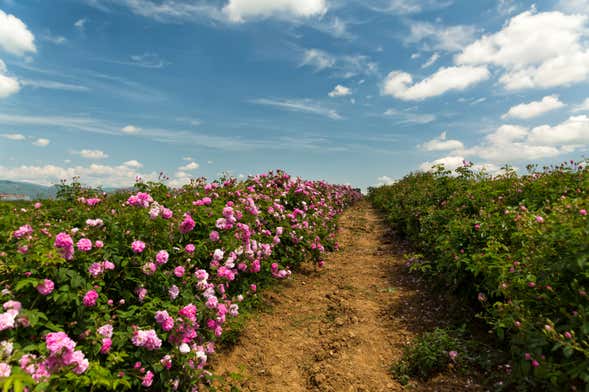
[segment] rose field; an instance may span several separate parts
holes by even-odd
[[[208,382],[207,360],[215,351],[215,342],[221,341],[244,306],[255,298],[257,289],[277,280],[287,279],[302,261],[311,261],[321,268],[325,252],[337,249],[335,238],[336,220],[344,208],[360,198],[360,194],[349,187],[298,179],[280,171],[256,176],[242,182],[230,179],[209,183],[198,179],[180,189],[169,189],[161,183],[137,182],[133,190],[108,194],[82,187],[79,183],[62,184],[57,199],[33,203],[1,203],[0,231],[2,238],[0,253],[2,312],[0,316],[0,381],[5,391],[60,391],[141,389],[186,391]]]
[[[374,204],[383,211],[389,224],[401,235],[409,240],[415,254],[408,262],[411,269],[426,274],[440,289],[454,291],[460,298],[469,299],[511,358],[510,366],[505,369],[506,377],[511,380],[510,388],[518,387],[523,390],[587,390],[589,383],[589,307],[587,293],[589,289],[589,221],[587,215],[589,204],[589,172],[584,164],[571,161],[539,170],[533,166],[528,167],[529,173],[521,176],[508,168],[502,175],[492,176],[474,171],[469,162],[452,173],[439,166],[437,172],[410,174],[395,184],[371,189],[369,197]]]
[[[293,391],[510,390],[580,390],[589,388],[589,321],[587,264],[589,255],[589,173],[584,162],[568,162],[540,169],[530,165],[526,175],[507,167],[493,176],[466,162],[453,172],[439,165],[434,171],[412,173],[392,184],[368,189],[368,198],[352,187],[295,178],[280,170],[243,179],[223,178],[209,183],[202,177],[181,188],[167,187],[165,177],[156,182],[137,181],[132,188],[108,193],[73,182],[61,182],[55,199],[0,203],[0,267],[2,308],[0,312],[0,383],[4,391],[108,391],[112,390],[195,391]]]

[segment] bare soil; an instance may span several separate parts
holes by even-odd
[[[418,334],[444,325],[450,317],[445,299],[431,295],[425,284],[406,270],[401,243],[392,239],[381,217],[365,200],[348,209],[340,219],[338,238],[340,250],[330,255],[321,269],[305,266],[279,288],[263,295],[270,308],[268,312],[261,313],[249,320],[237,344],[216,357],[212,369],[215,374],[224,376],[224,381],[216,386],[220,390],[268,392],[331,391],[361,392],[402,391],[466,391],[481,390],[480,386],[466,377],[453,373],[452,369],[426,382],[414,382],[404,387],[392,378],[390,366],[401,357],[403,348]]]

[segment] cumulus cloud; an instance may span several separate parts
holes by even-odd
[[[587,148],[589,144],[589,116],[583,115],[570,117],[566,120],[555,125],[543,125],[530,128],[518,125],[504,124],[485,136],[479,143],[471,147],[461,147],[457,142],[449,155],[431,162],[426,162],[421,166],[421,170],[428,170],[433,165],[441,163],[452,169],[459,166],[464,157],[478,161],[487,162],[482,166],[487,166],[488,170],[492,172],[497,170],[498,166],[507,163],[528,162],[541,159],[552,158]],[[445,142],[445,135],[441,135],[440,140]],[[436,146],[436,139],[434,139],[434,149]]]
[[[266,18],[270,17],[293,18],[306,18],[314,16],[320,16],[326,13],[327,9],[327,5],[325,0],[229,0],[228,4],[223,8],[223,12],[231,22],[243,22],[249,19]]]
[[[108,158],[108,154],[100,150],[81,149],[83,150],[78,151],[74,151],[73,153],[87,159],[104,159]]]
[[[394,179],[388,176],[381,176],[377,178],[377,186],[390,185],[394,184],[397,180]]]
[[[36,47],[34,42],[35,38],[24,22],[20,19],[13,15],[5,13],[4,11],[0,10],[0,48],[9,53],[20,56],[24,55],[29,52],[34,53],[36,52]]]
[[[418,146],[425,151],[442,151],[457,150],[461,150],[465,147],[462,142],[458,140],[447,139],[447,132],[445,131],[440,134],[439,137],[431,140]]]
[[[421,100],[443,94],[448,91],[453,90],[463,90],[470,86],[476,84],[489,78],[490,74],[486,67],[459,66],[457,67],[442,67],[432,75],[414,84],[413,77],[408,73],[400,71],[394,71],[390,72],[384,82],[383,91],[383,95],[390,95],[402,100]]]
[[[113,166],[105,165],[93,164],[86,166],[63,167],[49,164],[40,166],[30,165],[24,165],[16,167],[12,167],[0,166],[0,170],[4,179],[32,182],[44,185],[50,185],[58,183],[63,179],[70,179],[78,175],[83,183],[93,186],[104,185],[104,186],[127,187],[133,185],[136,177],[155,180],[159,177],[157,173],[144,173],[138,172],[135,168],[124,165],[117,165]]]
[[[557,11],[538,13],[534,8],[513,17],[499,32],[485,35],[465,48],[462,52],[455,57],[455,63],[462,65],[494,65],[503,69],[504,73],[499,79],[501,84],[508,90],[515,90],[527,88],[545,88],[566,85],[586,80],[589,76],[589,49],[587,42],[589,31],[587,27],[588,16],[580,14],[568,15]]]
[[[20,84],[18,80],[5,74],[7,70],[5,63],[0,59],[0,99],[5,98],[13,94],[17,93],[20,89]],[[1,43],[1,36],[0,41]]]
[[[452,155],[437,159],[431,162],[427,161],[420,165],[420,170],[425,171],[432,171],[436,165],[442,165],[448,170],[454,170],[465,165],[465,164],[470,163],[462,156],[458,156]],[[477,171],[484,170],[489,173],[497,173],[500,169],[498,166],[492,163],[473,164],[472,169]]]
[[[465,158],[462,156],[448,156],[441,158],[437,159],[431,162],[427,161],[420,165],[420,170],[425,171],[430,171],[434,166],[438,165],[442,165],[449,170],[453,170],[463,165]]]
[[[351,90],[347,87],[337,84],[334,88],[328,95],[331,97],[335,97],[346,96],[351,94]]]
[[[509,109],[508,112],[503,115],[502,118],[512,118],[527,119],[539,116],[547,112],[553,111],[566,105],[560,101],[558,95],[552,95],[550,96],[546,96],[540,101],[535,101],[514,106]]]
[[[45,138],[37,138],[32,144],[39,147],[45,147],[49,145],[50,144],[50,140]]]
[[[188,171],[195,170],[199,168],[201,166],[197,163],[195,162],[191,162],[187,164],[178,168],[178,170],[183,172]]]
[[[125,162],[124,161],[123,165],[128,167],[135,168],[139,168],[143,167],[143,164],[136,160],[130,160]]]

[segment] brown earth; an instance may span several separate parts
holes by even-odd
[[[451,370],[425,383],[413,382],[405,388],[391,377],[390,365],[400,358],[403,349],[417,334],[442,326],[449,317],[447,305],[442,298],[431,296],[422,281],[407,272],[399,243],[391,239],[385,224],[368,202],[364,201],[346,211],[340,219],[339,250],[328,257],[324,267],[318,271],[307,265],[282,286],[264,295],[264,299],[270,306],[270,311],[259,314],[249,320],[237,344],[229,350],[218,355],[213,364],[213,373],[225,376],[219,390],[231,390],[268,392],[331,391],[370,392],[411,390],[416,391],[469,391],[482,389],[467,377],[454,375]]]

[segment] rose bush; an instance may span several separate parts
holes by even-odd
[[[513,377],[516,383],[529,387],[562,390],[563,386],[576,387],[589,385],[589,308],[587,293],[589,286],[589,221],[587,217],[589,202],[589,172],[582,163],[567,162],[555,167],[547,167],[540,171],[530,166],[529,174],[520,176],[508,169],[501,175],[493,177],[473,170],[469,163],[452,173],[440,167],[434,173],[413,173],[395,184],[369,190],[369,196],[373,203],[384,211],[390,224],[401,234],[407,237],[422,257],[413,259],[412,267],[428,274],[442,286],[476,302],[486,320],[500,339],[510,347],[513,358]]]
[[[7,390],[51,391],[114,390],[149,388],[156,390],[190,390],[210,376],[206,369],[208,357],[215,352],[215,345],[231,327],[230,319],[239,315],[239,306],[254,296],[258,286],[289,277],[292,269],[307,259],[321,264],[324,252],[336,249],[335,235],[337,214],[362,195],[346,186],[335,186],[319,181],[305,181],[280,171],[252,177],[242,182],[226,179],[210,183],[201,178],[180,189],[171,189],[160,183],[136,182],[133,192],[119,192],[109,195],[74,184],[62,184],[58,200],[48,200],[41,203],[1,204],[0,230],[3,240],[0,246],[1,303],[0,318],[0,384]]]

